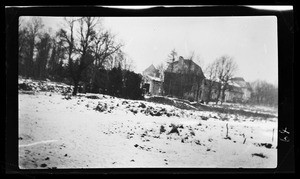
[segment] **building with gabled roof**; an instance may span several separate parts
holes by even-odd
[[[154,77],[159,77],[159,70],[155,68],[156,67],[152,64],[142,72],[143,77],[144,76],[148,75]]]
[[[245,102],[249,100],[251,96],[251,89],[250,84],[240,77],[234,77],[236,78],[232,78],[228,81],[227,88],[225,91],[225,96],[224,100],[227,102]],[[201,100],[206,101],[216,101],[218,91],[220,87],[219,86],[221,85],[220,82],[214,81],[207,79],[205,79],[204,81],[203,79]],[[211,90],[210,97],[208,96],[209,94],[209,90]],[[219,95],[221,95],[219,100],[222,99],[222,93]]]
[[[201,93],[201,87],[202,81],[205,77],[201,68],[201,67],[191,60],[189,59],[185,59],[181,56],[180,56],[177,61],[170,63],[164,73],[164,94],[181,98],[197,101],[200,99]]]
[[[143,88],[146,94],[147,93],[153,95],[162,95],[163,89],[163,79],[160,78],[160,75],[159,70],[156,69],[152,63],[151,65],[142,72],[143,78]]]
[[[181,55],[178,59],[178,61],[174,61],[174,62],[169,64],[166,70],[166,72],[177,73],[185,74],[192,73],[196,75],[204,77],[204,72],[203,74],[202,68],[193,61],[189,59],[184,59]]]
[[[240,77],[233,77],[235,78],[231,78],[229,82],[236,85],[237,87],[238,85],[239,90],[242,91],[243,95],[242,93],[241,101],[245,101],[244,102],[249,100],[251,96],[252,90],[250,83],[245,81],[244,78]]]

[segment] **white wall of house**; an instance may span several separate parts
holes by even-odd
[[[150,83],[149,90],[150,94],[155,95],[161,95],[162,89],[161,90],[162,86],[161,82],[158,82],[153,80],[149,80],[149,85]]]
[[[242,93],[234,92],[226,90],[225,93],[225,101],[229,101],[238,100],[238,99],[242,100],[243,96],[243,94]]]
[[[243,90],[243,100],[245,101],[249,100],[251,96],[251,92],[246,88],[241,89]]]
[[[162,83],[161,81],[157,81],[153,79],[150,77],[145,77],[145,83],[148,84],[149,84],[149,93],[153,95],[161,95],[162,91]]]

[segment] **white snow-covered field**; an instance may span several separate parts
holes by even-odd
[[[33,94],[27,94],[19,91],[19,168],[24,169],[49,168],[53,169],[58,168],[148,168],[172,167],[205,168],[275,168],[277,164],[277,118],[268,120],[256,120],[242,116],[229,116],[229,120],[221,120],[218,113],[202,111],[182,110],[171,106],[142,101],[121,99],[99,94],[82,94],[69,99],[59,93],[47,92],[37,92]],[[176,128],[179,133],[168,133]]]

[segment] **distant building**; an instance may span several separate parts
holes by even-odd
[[[242,88],[238,84],[233,81],[229,81],[228,83],[227,90],[225,92],[225,102],[241,102],[243,98],[243,92]]]
[[[200,99],[205,102],[209,100],[210,101],[216,101],[217,97],[218,90],[220,83],[216,81],[211,81],[213,80],[207,79],[205,78],[202,83],[201,87],[202,91]],[[211,89],[210,98],[209,97],[209,88],[211,88],[210,91]]]
[[[227,102],[245,102],[249,100],[251,96],[251,88],[250,84],[240,77],[237,77],[230,79],[228,83],[227,89],[225,92],[225,96],[224,101]],[[203,91],[201,96],[201,100],[206,101],[216,101],[220,83],[216,81],[212,81],[206,78],[203,82],[202,87]],[[210,100],[208,95],[208,93],[209,95],[209,85],[211,85],[211,93]],[[220,94],[220,96],[219,100],[223,99],[222,98],[222,94]]]
[[[142,73],[143,76],[148,76],[146,75],[154,77],[159,77],[159,70],[156,69],[152,63],[148,68],[145,69]]]
[[[205,78],[202,70],[201,67],[191,60],[187,59],[184,59],[181,55],[176,62],[170,63],[164,73],[164,94],[167,95],[198,101],[200,99],[201,93],[201,88],[202,80]]]
[[[176,62],[175,60],[174,62],[169,64],[166,70],[166,72],[176,73],[179,74],[179,73],[183,74],[187,74],[192,73],[199,76],[204,77],[204,75],[201,67],[191,60],[189,59],[184,59],[181,55]]]
[[[218,96],[219,88],[222,87],[221,83],[217,81],[213,81],[205,78],[202,68],[190,59],[184,59],[181,55],[177,60],[169,64],[163,75],[161,75],[157,69],[152,65],[151,65],[143,71],[143,80],[144,82],[143,87],[146,93],[154,95],[160,95],[173,96],[179,98],[191,100],[199,102],[200,101],[211,101],[215,102]],[[227,88],[225,92],[224,97],[225,102],[245,102],[249,100],[251,96],[251,87],[249,83],[245,81],[242,77],[236,77],[229,80]],[[222,93],[220,93],[220,97],[218,100],[222,100]]]
[[[230,79],[229,83],[236,87],[240,89],[238,90],[242,92],[242,96],[238,99],[241,101],[245,102],[249,100],[250,99],[252,90],[250,84],[247,82],[241,77],[237,77]]]
[[[158,71],[152,64],[142,72],[143,78],[143,87],[145,91],[145,93],[148,93],[152,95],[162,95],[163,89],[163,81],[160,77],[159,69]]]

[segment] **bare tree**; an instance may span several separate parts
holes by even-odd
[[[167,62],[166,60],[168,68],[170,67],[171,68],[170,71],[165,72],[164,77],[166,76],[169,81],[165,81],[164,85],[164,89],[166,90],[165,92],[170,95],[173,94],[172,85],[172,83],[174,83],[173,79],[172,81],[172,76],[174,75],[172,75],[174,68],[174,63],[176,59],[177,55],[177,53],[175,49],[173,49],[167,57]]]
[[[68,54],[68,63],[70,75],[73,81],[74,85],[73,95],[77,95],[78,85],[81,80],[83,72],[89,66],[94,64],[95,67],[101,67],[104,63],[107,58],[116,52],[121,48],[122,44],[116,44],[114,40],[114,36],[107,31],[103,32],[100,26],[100,17],[83,17],[81,18],[65,18],[65,24],[67,27],[67,31],[63,29],[60,30],[60,36],[65,45],[66,50]],[[93,74],[92,70],[89,74]]]
[[[195,51],[191,51],[188,57],[188,59],[193,60],[194,60],[195,56]]]
[[[43,27],[44,26],[41,18],[39,17],[32,17],[26,24],[25,28],[26,28],[28,33],[26,38],[28,47],[28,54],[25,59],[25,76],[31,76],[31,78],[34,74],[33,75],[34,70],[32,68],[34,65],[34,53],[36,48],[37,38],[39,34],[40,31]]]
[[[265,81],[257,80],[251,83],[251,85],[252,91],[253,89],[251,96],[251,102],[255,104],[265,105],[269,105],[274,106],[278,105],[278,87]]]
[[[60,81],[64,78],[66,74],[64,73],[65,71],[63,66],[65,65],[64,60],[67,54],[63,45],[62,41],[60,41],[57,35],[55,36],[53,36],[51,40],[52,40],[52,47],[50,56],[49,60],[47,64],[47,69],[48,77]]]
[[[201,56],[200,55],[196,55],[194,59],[194,62],[198,64],[202,69],[205,69],[205,62]]]
[[[113,67],[118,67],[120,66],[122,68],[126,65],[124,64],[126,61],[125,53],[120,49],[118,50],[112,55],[114,59],[113,63]]]
[[[20,16],[18,20],[18,29],[20,30],[21,29],[23,24],[24,24],[25,20],[24,17]]]
[[[36,44],[37,52],[35,66],[35,77],[39,78],[40,79],[44,79],[46,76],[46,66],[48,61],[50,49],[51,49],[52,45],[51,41],[52,41],[51,37],[48,32],[44,32],[43,34],[39,35],[39,37],[40,41]]]
[[[61,29],[60,33],[61,39],[65,42],[66,46],[66,50],[68,53],[68,64],[70,75],[73,81],[74,85],[73,95],[76,95],[78,90],[78,85],[81,79],[81,75],[84,69],[85,69],[94,61],[91,52],[91,45],[95,38],[95,34],[96,34],[94,29],[97,24],[97,18],[93,17],[84,17],[79,19],[69,18],[65,18],[65,22],[68,28],[69,36],[66,30]],[[78,22],[79,26],[76,32],[76,37],[74,32],[75,28],[75,23]]]
[[[188,57],[188,59],[189,59],[195,62],[196,63],[202,68],[204,67],[204,61],[199,54],[198,55],[195,51],[191,51]]]
[[[123,64],[124,68],[123,66],[123,69],[131,71],[135,69],[136,67],[133,60],[130,58],[125,58]]]
[[[99,68],[103,67],[105,60],[107,60],[107,58],[113,54],[118,52],[124,44],[118,43],[115,40],[115,36],[108,31],[104,31],[103,33],[102,29],[99,29],[96,34],[95,40],[93,43],[92,50],[95,57],[95,65]]]
[[[67,30],[61,29],[58,33],[59,38],[60,36],[61,43],[62,43],[64,47],[66,52],[67,52],[68,66],[70,76],[74,79],[75,75],[75,71],[73,66],[73,58],[75,54],[76,50],[74,36],[74,30],[75,22],[79,19],[71,18],[66,18],[65,16],[64,20],[65,24]],[[74,80],[74,87],[76,84],[76,86],[78,85],[78,82]],[[76,88],[77,91],[77,88],[77,87]]]
[[[225,98],[225,91],[227,90],[229,81],[234,75],[237,69],[237,65],[234,61],[232,57],[225,55],[224,55],[222,56],[216,60],[217,77],[219,81],[218,90],[217,100],[216,103],[218,103],[218,101],[221,95],[222,95],[221,101],[221,105]]]
[[[120,47],[116,52],[106,58],[108,59],[103,63],[103,67],[104,65],[106,69],[111,69],[115,67],[119,67],[119,65],[122,69],[131,71],[135,68],[134,63],[134,62],[125,52],[124,53]]]
[[[173,72],[173,63],[175,62],[177,55],[177,53],[175,49],[173,49],[169,55],[168,54],[167,64],[171,65],[171,72]]]
[[[165,67],[163,63],[160,63],[160,64],[156,66],[156,70],[157,69],[159,73],[159,77],[162,79],[164,79],[164,75]]]
[[[27,28],[19,25],[18,45],[18,59],[19,63],[18,64],[19,74],[22,75],[26,75],[28,66],[29,54],[28,35],[29,33]]]
[[[206,67],[205,72],[207,80],[205,81],[205,85],[207,88],[207,93],[205,94],[207,99],[206,98],[206,103],[210,102],[211,100],[212,91],[215,84],[215,82],[217,79],[217,69],[218,71],[217,66],[218,68],[216,61],[215,61],[211,63]]]

